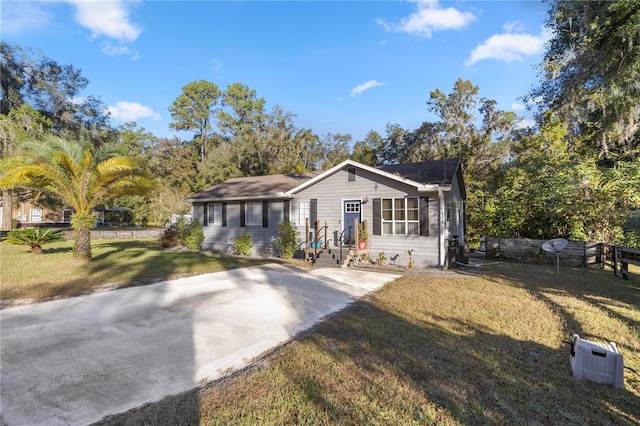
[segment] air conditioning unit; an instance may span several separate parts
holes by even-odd
[[[570,362],[573,372],[574,378],[592,380],[597,383],[613,385],[615,388],[624,389],[624,376],[623,355],[618,351],[615,343],[598,343],[582,339],[575,333],[571,343],[571,349]]]

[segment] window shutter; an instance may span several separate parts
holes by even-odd
[[[262,226],[266,228],[269,226],[268,223],[268,210],[269,206],[268,201],[263,201],[262,206]]]
[[[290,201],[285,199],[284,204],[283,210],[284,214],[284,221],[290,221]]]
[[[310,202],[310,227],[315,228],[317,221],[317,199],[311,199]]]
[[[428,201],[428,197],[420,197],[419,202],[419,210],[420,232],[420,236],[429,236],[429,214]]]
[[[227,226],[227,204],[228,203],[224,202],[222,204],[222,226],[225,227]]]
[[[240,205],[240,225],[241,227],[245,227],[246,226],[245,207],[245,202],[241,202]]]
[[[381,198],[376,198],[372,200],[373,204],[372,206],[373,212],[373,235],[381,235]]]
[[[203,210],[204,208],[203,214],[203,218],[202,225],[204,226],[208,225],[208,204],[203,204]]]

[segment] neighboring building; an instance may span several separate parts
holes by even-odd
[[[18,207],[13,209],[10,218],[14,222],[13,227],[17,226],[22,227],[53,226],[63,226],[69,224],[71,215],[74,210],[62,208],[58,210],[40,206],[35,204],[31,199],[19,201],[13,205]],[[0,204],[0,227],[9,231],[13,225],[3,223],[9,217],[1,213],[7,207]]]
[[[337,246],[349,233],[355,221],[366,222],[369,236],[367,249],[372,259],[376,259],[380,252],[384,252],[387,259],[395,258],[395,264],[408,264],[407,250],[412,249],[415,266],[446,266],[449,241],[457,239],[460,244],[464,243],[466,195],[460,159],[451,159],[371,167],[348,159],[325,172],[238,178],[232,179],[195,194],[185,200],[192,204],[192,214],[203,226],[205,237],[203,248],[229,252],[235,237],[248,231],[254,244],[254,255],[272,246],[279,224],[286,219],[295,224],[303,241],[308,240],[307,232],[313,233],[317,223],[326,228],[329,241],[322,241],[327,246]],[[317,235],[325,235],[322,229]]]
[[[54,209],[37,205],[30,199],[26,199],[13,204],[18,206],[11,213],[11,218],[14,223],[13,225],[4,223],[8,216],[2,214],[5,207],[0,200],[0,229],[10,231],[12,227],[28,228],[39,227],[62,227],[71,226],[71,217],[74,211],[71,207],[65,207],[58,209]],[[94,209],[96,216],[96,225],[104,225],[105,223],[118,224],[131,222],[131,214],[128,209],[116,207],[110,208],[105,208],[102,204]]]

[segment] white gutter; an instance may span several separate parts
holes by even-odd
[[[447,253],[446,241],[445,236],[445,231],[447,227],[444,193],[442,189],[438,189],[438,196],[440,209],[439,213],[439,266],[444,269],[445,265],[445,261]]]
[[[195,198],[188,198],[183,201],[190,203],[222,202],[231,201],[244,201],[267,200],[273,200],[271,199],[282,200],[291,199],[294,197],[288,194],[280,193],[275,194],[262,195],[250,196],[229,197],[221,198],[203,198],[199,199]]]
[[[451,186],[449,185],[445,187],[446,186],[441,186],[438,184],[425,184],[418,186],[417,189],[419,193],[441,191],[441,190],[446,191],[451,191]]]

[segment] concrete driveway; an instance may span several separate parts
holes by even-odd
[[[9,425],[79,425],[95,422],[107,415],[117,413],[191,389],[205,382],[219,378],[250,363],[252,359],[313,325],[327,315],[344,307],[353,299],[374,290],[398,276],[356,270],[316,268],[308,271],[280,265],[268,265],[203,275],[155,284],[6,309],[0,311],[1,323],[0,349],[1,365],[0,414],[2,423]]]

